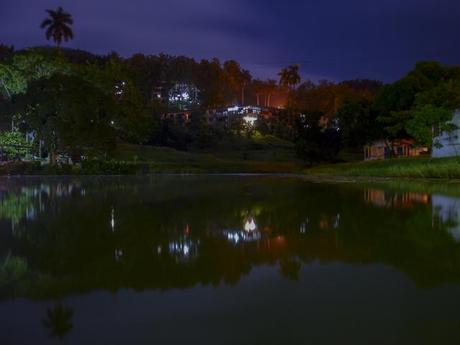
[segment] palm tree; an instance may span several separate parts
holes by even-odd
[[[299,84],[301,80],[301,78],[299,74],[299,65],[291,65],[286,68],[283,68],[279,74],[280,78],[280,85],[288,87],[292,91],[298,83]]]
[[[265,90],[267,94],[266,97],[266,104],[264,104],[268,107],[271,107],[271,95],[277,91],[277,84],[275,80],[271,80],[270,78],[265,84]]]
[[[228,85],[232,91],[236,94],[241,93],[241,104],[244,105],[245,101],[245,90],[247,85],[251,82],[252,78],[251,74],[246,70],[241,68],[240,64],[234,60],[230,60],[225,62],[223,67],[226,80]],[[238,96],[234,97],[237,101]]]
[[[58,48],[59,48],[63,40],[66,42],[73,38],[74,36],[71,26],[73,23],[72,15],[64,11],[62,7],[60,7],[56,10],[45,10],[50,15],[41,24],[41,28],[46,28],[45,36],[47,40],[53,39]]]
[[[74,312],[72,308],[64,306],[60,303],[58,303],[52,308],[47,309],[47,313],[46,317],[42,321],[43,325],[49,330],[49,335],[52,337],[58,337],[61,341],[67,333],[73,329],[73,324],[72,320]]]

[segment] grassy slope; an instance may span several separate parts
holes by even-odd
[[[150,164],[152,172],[203,173],[297,173],[302,170],[303,163],[295,157],[295,149],[292,143],[270,136],[256,136],[250,139],[240,138],[232,142],[224,142],[208,150],[194,150],[190,152],[179,151],[169,148],[121,144],[113,154],[114,159],[127,162],[145,162]],[[304,170],[307,175],[358,177],[387,177],[460,179],[460,157],[438,159],[424,158],[403,158],[388,160],[364,162],[360,161],[349,163],[324,165]]]
[[[257,136],[252,139],[241,139],[237,141],[224,143],[210,150],[195,150],[191,152],[185,152],[163,147],[139,146],[134,145],[120,144],[111,157],[117,160],[128,162],[146,162],[151,165],[152,171],[161,172],[191,172],[228,173],[277,173],[300,172],[303,164],[295,158],[294,144],[269,136]]]
[[[425,157],[421,158],[402,158],[389,160],[348,163],[315,167],[304,171],[308,174],[317,175],[340,176],[357,176],[380,177],[426,178],[460,179],[460,157],[435,159]]]

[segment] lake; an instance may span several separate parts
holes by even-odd
[[[61,177],[0,178],[0,344],[372,344],[460,344],[460,187],[454,184],[360,182],[356,183],[318,182],[292,176],[176,176],[83,178]]]

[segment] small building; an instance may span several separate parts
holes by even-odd
[[[427,147],[419,146],[415,145],[414,140],[410,139],[396,139],[392,141],[380,140],[376,141],[371,144],[364,147],[364,160],[379,160],[400,157],[414,157],[426,154],[428,154],[429,151]]]
[[[453,130],[448,132],[444,132],[434,139],[435,146],[434,144],[432,151],[432,157],[435,158],[447,157],[460,156],[460,110],[457,110],[454,114],[451,123],[457,127]]]
[[[190,118],[191,113],[189,112],[169,112],[171,113],[166,113],[162,115],[162,120],[170,120],[177,124],[184,124],[188,122]]]

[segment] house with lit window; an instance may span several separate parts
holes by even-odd
[[[410,139],[396,139],[391,141],[383,140],[379,140],[372,143],[364,147],[364,160],[380,160],[392,158],[403,157],[415,157],[428,154],[429,150],[427,147],[423,146],[416,145],[414,140]]]

